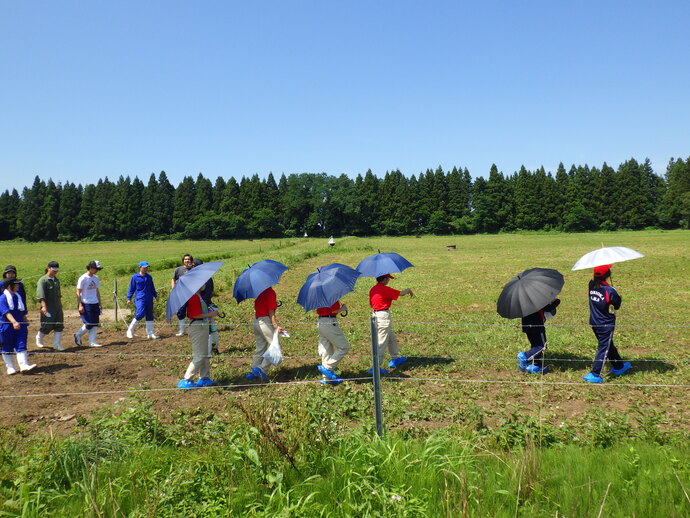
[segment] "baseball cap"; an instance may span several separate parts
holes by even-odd
[[[148,267],[150,266],[148,262],[146,261],[142,261],[137,265],[141,268],[142,267]]]
[[[50,261],[47,266],[49,268],[57,271],[58,269],[59,271],[59,263],[55,261]]]
[[[594,267],[593,270],[594,277],[603,277],[609,272],[612,265],[610,264],[606,264],[608,265],[602,265]]]
[[[98,270],[100,270],[104,267],[102,267],[100,261],[96,260],[93,260],[89,262],[87,266],[87,269],[94,268]]]

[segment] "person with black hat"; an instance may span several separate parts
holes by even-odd
[[[26,346],[28,331],[28,325],[25,320],[26,306],[18,293],[20,280],[13,277],[2,282],[0,290],[0,336],[2,340],[2,354],[8,375],[16,374],[17,370],[14,363],[15,353],[20,372],[26,372],[32,370],[37,365],[28,363],[28,354]]]
[[[16,279],[17,275],[17,270],[15,266],[11,265],[7,265],[4,270],[3,275],[3,280]],[[22,299],[24,307],[27,307],[27,302],[25,290],[23,283],[18,281],[18,289],[17,293]]]
[[[102,269],[101,263],[96,260],[91,260],[86,267],[86,272],[78,279],[76,291],[77,295],[78,309],[83,325],[74,335],[76,345],[81,346],[81,337],[88,332],[89,336],[89,347],[101,347],[102,345],[96,342],[97,328],[102,307],[101,305],[100,284],[97,272]]]
[[[64,350],[61,344],[61,337],[64,327],[63,311],[61,297],[61,289],[60,282],[57,276],[59,269],[59,264],[55,261],[50,261],[45,271],[45,275],[40,278],[37,283],[36,294],[36,298],[39,302],[41,306],[40,313],[40,328],[36,336],[36,345],[41,348],[46,346],[43,341],[45,335],[53,331],[53,349],[60,351]]]
[[[618,377],[632,367],[631,362],[624,362],[614,344],[613,337],[616,319],[614,311],[620,308],[622,299],[615,288],[607,282],[611,275],[611,264],[594,267],[593,272],[593,279],[589,281],[589,291],[590,325],[598,341],[598,346],[591,372],[582,378],[586,381],[592,383],[601,383],[605,380],[601,376],[605,361],[608,359],[612,362],[610,372]]]
[[[396,336],[392,328],[392,322],[390,316],[390,309],[392,301],[396,300],[401,296],[409,295],[414,296],[412,290],[408,288],[401,291],[392,288],[388,286],[389,281],[394,278],[391,274],[386,274],[376,278],[377,284],[372,287],[369,292],[370,302],[377,324],[378,350],[378,358],[380,373],[388,373],[386,369],[380,368],[380,366],[383,361],[386,349],[390,351],[391,359],[388,365],[391,369],[397,367],[405,362],[407,358],[399,355],[398,345]],[[373,373],[373,367],[369,370],[369,374]]]

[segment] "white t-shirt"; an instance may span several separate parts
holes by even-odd
[[[77,289],[81,290],[81,302],[84,304],[99,304],[97,289],[98,290],[100,285],[98,276],[94,274],[91,277],[87,271],[79,279],[77,285]]]

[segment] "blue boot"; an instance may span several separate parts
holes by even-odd
[[[596,375],[591,372],[589,373],[583,377],[584,380],[591,383],[603,383],[604,381],[603,377],[599,376]]]
[[[178,382],[177,387],[184,390],[188,390],[196,387],[196,384],[190,380],[184,379],[183,379]]]
[[[621,368],[619,369],[615,369],[611,368],[610,371],[613,375],[619,376],[629,370],[632,366],[630,362],[625,362]]]
[[[534,364],[532,364],[526,367],[526,371],[533,374],[544,374],[548,372],[550,368],[546,367],[540,367]]]
[[[196,382],[196,387],[207,387],[211,386],[219,384],[218,383],[218,382],[209,378],[201,378]]]
[[[527,368],[527,358],[524,352],[518,352],[517,357],[518,367],[520,372],[525,372]]]
[[[317,368],[322,375],[331,380],[335,380],[339,377],[331,370],[322,365],[318,365]]]
[[[268,377],[264,371],[260,368],[259,367],[255,367],[251,369],[251,373],[253,373],[256,379],[260,379],[262,381],[268,381]]]
[[[379,370],[380,374],[387,374],[388,372],[388,370],[381,368]],[[371,368],[367,371],[369,373],[367,374],[373,375],[373,368]]]
[[[389,361],[388,366],[390,368],[395,368],[403,364],[407,361],[407,357],[402,356],[401,357],[393,358]]]

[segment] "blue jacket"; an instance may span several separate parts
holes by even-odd
[[[600,287],[596,289],[593,279],[589,285],[590,326],[610,326],[615,325],[616,316],[608,310],[611,304],[616,310],[620,308],[622,300],[616,289],[605,282],[601,282]]]
[[[150,274],[140,275],[140,273],[136,273],[132,277],[126,297],[129,301],[136,292],[135,301],[145,302],[149,302],[158,297],[152,278]]]
[[[25,322],[24,318],[25,312],[19,311],[18,306],[18,300],[20,295],[17,293],[12,294],[14,309],[10,310],[6,297],[4,292],[0,292],[0,329],[13,329],[13,326],[5,315],[10,312],[16,322]]]

